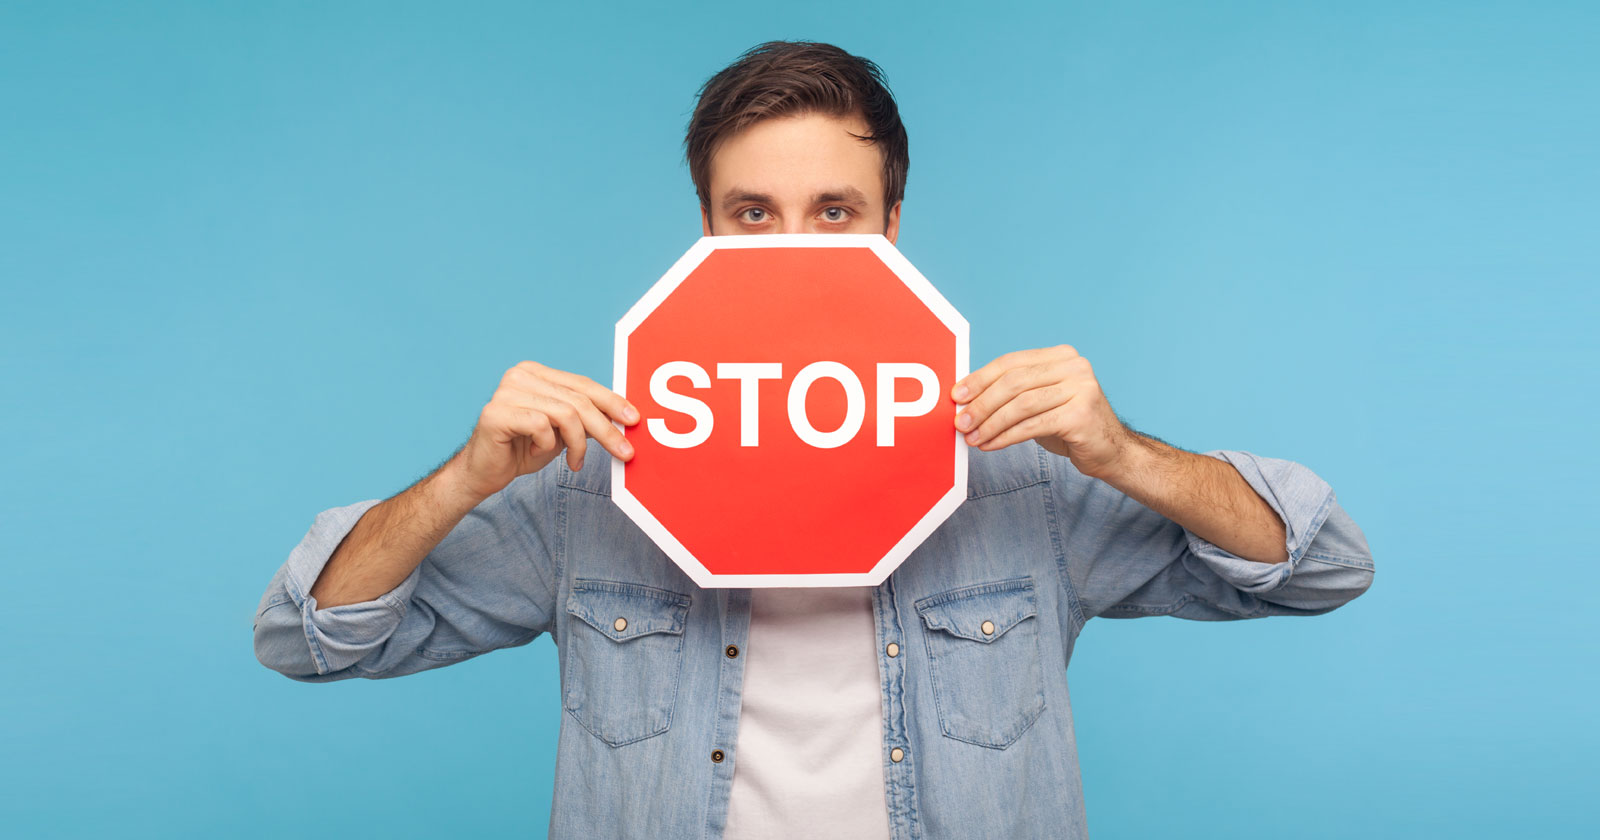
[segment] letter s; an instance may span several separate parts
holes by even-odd
[[[649,386],[651,399],[663,409],[686,414],[696,422],[691,431],[680,433],[671,431],[663,418],[650,418],[647,422],[648,431],[654,439],[664,446],[677,449],[694,447],[706,441],[712,432],[713,416],[709,406],[703,401],[670,391],[667,386],[670,379],[677,376],[687,377],[695,388],[710,388],[710,377],[704,368],[687,360],[664,363],[651,375]]]

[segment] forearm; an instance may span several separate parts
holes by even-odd
[[[370,508],[336,549],[309,592],[321,609],[372,600],[398,586],[476,505],[484,500],[466,491],[456,479],[457,461],[455,457],[406,490]]]
[[[1133,440],[1120,464],[1102,480],[1205,540],[1242,558],[1263,563],[1280,563],[1287,560],[1285,526],[1280,518],[1229,462],[1181,450],[1128,429]]]

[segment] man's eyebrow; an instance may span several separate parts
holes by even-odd
[[[724,205],[739,203],[750,203],[769,204],[773,203],[772,197],[766,194],[753,192],[739,187],[735,187],[726,192],[721,200]]]
[[[867,204],[867,197],[857,188],[847,186],[821,192],[815,195],[813,199],[813,204],[836,203],[863,205]]]

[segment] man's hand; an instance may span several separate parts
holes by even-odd
[[[951,395],[962,407],[955,420],[956,428],[965,433],[967,443],[988,452],[1033,438],[1052,453],[1070,458],[1080,472],[1100,479],[1115,473],[1136,443],[1134,434],[1121,423],[1104,396],[1088,361],[1069,345],[1005,354],[956,383]]]
[[[565,449],[570,468],[581,469],[590,437],[624,462],[632,458],[634,449],[612,421],[629,426],[639,421],[639,412],[621,396],[586,377],[550,368],[532,361],[523,361],[507,371],[480,417],[474,431],[456,459],[458,468],[455,478],[465,492],[483,499],[504,488],[517,476],[541,470]]]

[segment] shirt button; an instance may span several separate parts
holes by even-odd
[[[730,644],[725,649],[725,653],[728,658],[736,658],[739,654],[739,649],[736,645]]]
[[[898,747],[896,747],[891,750],[890,755],[891,761],[897,763],[901,762],[904,757],[904,750]]]
[[[900,651],[900,646],[896,643],[892,642],[887,645],[886,650],[887,655],[891,658],[897,657]]]
[[[981,628],[982,632],[986,635],[992,635],[995,629],[994,624],[990,621],[987,620],[982,623]]]
[[[619,617],[614,621],[613,626],[616,631],[620,632],[626,629],[628,623],[625,617]]]
[[[724,752],[720,749],[714,749],[711,754],[711,760],[715,763],[721,763],[724,759]]]

